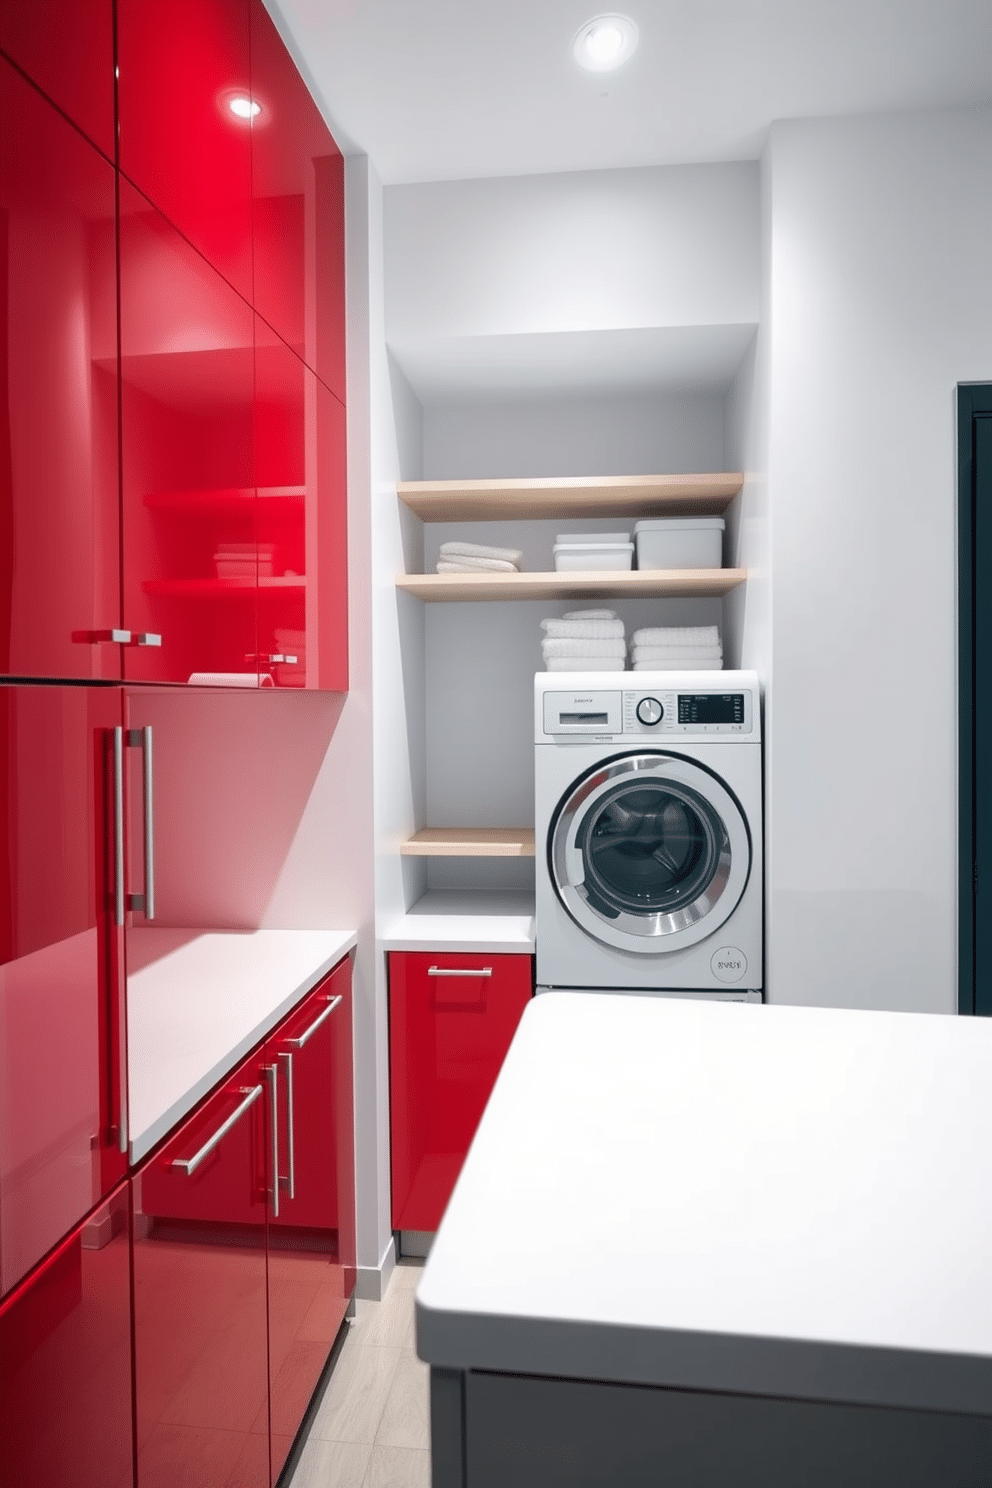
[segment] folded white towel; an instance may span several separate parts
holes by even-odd
[[[546,670],[550,672],[582,671],[621,672],[625,670],[624,658],[586,657],[549,657],[546,662]]]
[[[711,647],[720,645],[719,628],[715,625],[698,627],[654,627],[639,629],[632,634],[632,644],[637,645]]]
[[[675,647],[635,646],[630,649],[633,661],[652,662],[663,668],[667,663],[685,660],[689,662],[722,660],[722,649],[718,647],[695,648]]]
[[[566,612],[563,618],[570,621],[616,620],[616,612],[605,609],[587,609],[578,611]]]
[[[553,656],[626,657],[626,645],[622,639],[556,638],[544,639],[542,646],[542,653],[546,659]]]
[[[722,660],[679,660],[662,663],[647,661],[634,661],[632,670],[637,671],[650,671],[669,672],[721,670],[723,666]]]
[[[565,638],[584,638],[592,640],[624,639],[625,629],[623,622],[619,620],[564,620],[548,619],[541,622],[541,627],[547,636]]]
[[[442,544],[440,548],[441,558],[460,557],[500,560],[508,562],[515,566],[519,566],[523,556],[522,550],[494,547],[459,541],[450,541]]]
[[[436,568],[438,573],[460,573],[515,572],[519,571],[514,563],[498,559],[476,559],[464,557],[448,561],[442,560],[437,563]]]

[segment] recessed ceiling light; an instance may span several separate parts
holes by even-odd
[[[261,112],[260,104],[248,97],[239,95],[230,99],[228,106],[231,112],[238,118],[244,120],[251,120]]]
[[[637,47],[639,38],[638,28],[634,21],[625,15],[612,13],[597,16],[586,22],[578,31],[573,42],[573,53],[580,66],[593,72],[604,72],[616,69],[629,59]]]

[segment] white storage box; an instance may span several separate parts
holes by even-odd
[[[637,522],[634,531],[638,569],[718,568],[722,566],[722,536],[725,525],[724,518],[709,517],[705,518],[661,519]]]
[[[596,547],[626,544],[631,541],[631,532],[615,533],[588,534],[568,533],[557,534],[555,538],[555,544],[568,546],[575,545],[592,546]]]
[[[631,570],[634,548],[634,543],[626,542],[599,546],[582,543],[555,543],[553,550],[556,571],[574,571]]]

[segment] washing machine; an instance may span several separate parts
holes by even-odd
[[[606,991],[761,1002],[763,953],[762,794],[760,703],[757,675],[751,671],[538,673],[535,678],[536,980],[540,990]]]

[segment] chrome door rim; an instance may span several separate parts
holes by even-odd
[[[663,955],[695,944],[719,930],[739,904],[749,877],[751,861],[750,835],[740,803],[719,777],[702,765],[678,754],[640,752],[616,757],[592,768],[570,787],[552,818],[548,843],[549,867],[554,888],[567,912],[583,931],[602,943],[642,955]],[[663,783],[695,810],[702,804],[701,820],[712,829],[711,855],[714,867],[700,893],[673,911],[634,913],[619,909],[607,916],[594,904],[586,887],[586,864],[577,840],[591,812],[627,776],[639,783]]]

